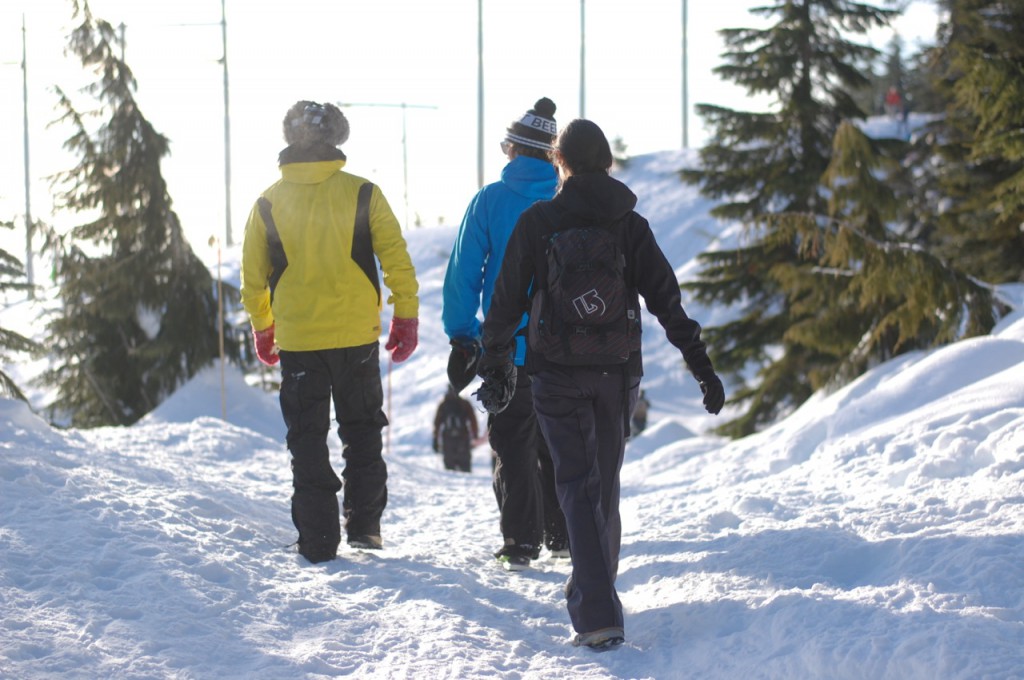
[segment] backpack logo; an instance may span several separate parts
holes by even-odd
[[[596,365],[625,363],[631,353],[640,349],[640,325],[638,312],[630,306],[635,298],[625,280],[626,261],[619,244],[621,228],[612,226],[572,228],[549,235],[547,252],[547,282],[534,290],[529,317],[529,347],[554,363],[569,365]]]
[[[602,315],[607,311],[607,307],[603,300],[596,289],[591,290],[576,298],[573,301],[574,308],[581,319],[596,313]]]

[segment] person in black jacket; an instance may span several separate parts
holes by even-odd
[[[486,409],[500,409],[508,385],[514,337],[524,313],[531,309],[531,297],[548,286],[548,249],[554,234],[577,226],[615,230],[625,261],[624,275],[631,318],[639,325],[638,295],[663,327],[670,343],[678,348],[704,394],[703,405],[712,414],[719,413],[725,402],[724,390],[700,337],[700,326],[683,311],[678,281],[646,219],[634,211],[637,199],[627,186],[608,175],[613,159],[607,139],[599,127],[588,119],[573,120],[558,136],[551,155],[560,177],[559,191],[551,201],[540,201],[521,214],[509,242],[490,307],[482,328],[483,355],[479,370],[484,382],[478,394]],[[616,646],[624,641],[623,612],[615,587],[620,548],[619,479],[630,415],[635,405],[643,372],[641,352],[637,349],[621,364],[564,365],[537,351],[528,351],[526,368],[532,377],[532,393],[539,424],[553,457],[559,502],[567,519],[573,571],[564,588],[576,645],[600,649]],[[529,340],[531,350],[542,344],[531,324]]]
[[[435,415],[433,433],[433,450],[442,455],[444,469],[471,473],[472,446],[479,435],[476,414],[470,402],[460,397],[454,386],[449,385],[446,393],[439,405]]]

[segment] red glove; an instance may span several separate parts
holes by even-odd
[[[275,328],[273,324],[261,331],[257,331],[253,328],[253,334],[256,354],[258,359],[267,366],[274,366],[279,362],[278,349],[275,344]]]
[[[390,324],[389,337],[385,345],[385,349],[391,352],[391,358],[396,364],[408,359],[418,345],[418,319],[405,319],[393,317]]]

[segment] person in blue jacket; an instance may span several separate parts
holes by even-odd
[[[509,161],[501,172],[501,180],[482,187],[468,206],[451,253],[443,287],[442,323],[452,346],[448,367],[449,381],[459,392],[473,380],[480,351],[481,322],[477,313],[487,314],[507,243],[520,214],[538,200],[552,199],[559,180],[548,156],[557,131],[554,102],[542,97],[530,110],[509,125],[501,146]],[[523,570],[538,557],[542,544],[556,557],[569,557],[565,519],[555,495],[553,464],[534,414],[529,375],[523,370],[510,405],[501,413],[488,417],[488,438],[496,457],[493,473],[493,486],[500,514],[500,528],[505,542],[494,555],[509,572]],[[521,366],[525,363],[525,339],[518,337],[514,363]]]

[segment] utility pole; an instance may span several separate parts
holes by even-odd
[[[24,166],[25,212],[26,246],[25,271],[28,285],[28,299],[34,299],[33,276],[33,261],[32,238],[34,227],[31,211],[30,170],[30,145],[29,147],[27,68],[27,33],[24,13],[22,19],[22,57],[21,66],[23,73],[23,132]]]
[[[579,118],[585,118],[585,100],[586,78],[585,70],[586,60],[585,37],[585,0],[580,0],[580,62],[579,95],[580,99],[579,104]]]
[[[336,105],[342,108],[355,107],[382,107],[401,108],[402,112],[402,142],[403,164],[403,178],[404,186],[403,193],[405,213],[405,218],[404,227],[409,228],[408,177],[407,140],[406,110],[410,108],[425,109],[436,109],[436,106],[411,104],[403,102],[399,104],[383,103],[351,103],[337,102]]]
[[[687,54],[688,50],[687,43],[687,0],[682,0],[682,111],[682,142],[683,148],[689,148],[688,139],[688,75]]]
[[[229,89],[227,45],[227,29],[225,0],[221,0],[222,17],[221,22],[222,44],[223,86],[224,110],[224,153],[225,175],[225,221],[226,245],[230,247],[233,243],[232,234],[231,193],[231,163],[230,138]]]
[[[484,186],[484,152],[483,148],[484,132],[484,82],[483,51],[484,47],[483,36],[483,0],[478,0],[478,65],[477,82],[478,94],[477,111],[477,169],[478,189]]]
[[[222,47],[222,57],[216,61],[221,64],[223,69],[224,131],[224,153],[225,173],[224,177],[225,195],[225,244],[229,246],[233,245],[232,230],[231,199],[231,161],[230,138],[229,87],[227,48],[226,0],[221,0],[222,17],[219,24],[211,23],[186,23],[170,24],[170,26],[181,27],[209,26],[219,25],[221,29]],[[125,26],[122,22],[119,27],[121,34],[122,61],[125,60],[124,52],[125,48]]]

